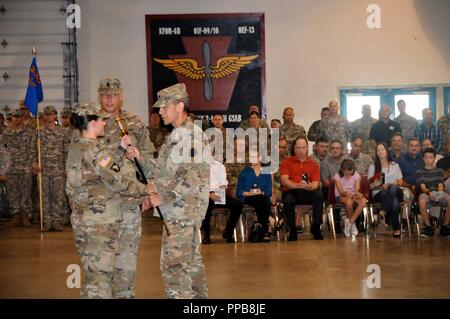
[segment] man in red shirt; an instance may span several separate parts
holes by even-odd
[[[323,196],[319,189],[320,183],[320,167],[315,161],[308,158],[308,141],[303,137],[299,137],[295,140],[294,147],[295,156],[289,157],[282,161],[280,169],[281,181],[283,188],[283,197],[284,209],[290,229],[289,241],[297,241],[297,233],[295,225],[295,206],[301,204],[313,204],[313,223],[311,226],[311,232],[316,240],[324,239],[319,228],[322,223],[323,203],[324,201]]]

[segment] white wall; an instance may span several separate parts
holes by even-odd
[[[80,101],[96,99],[96,85],[100,78],[111,76],[121,78],[125,92],[124,107],[138,114],[147,122],[147,76],[145,30],[145,14],[264,12],[266,36],[266,73],[268,118],[281,117],[282,107],[292,104],[296,110],[296,121],[308,128],[311,123],[319,117],[320,108],[327,105],[328,101],[338,97],[338,86],[368,86],[434,84],[450,83],[450,1],[446,0],[276,0],[146,0],[119,1],[115,0],[80,0],[82,24],[78,32],[78,57],[80,77]],[[366,7],[374,2],[381,7],[381,29],[368,29],[366,25]],[[443,114],[442,93],[438,90],[438,113]]]

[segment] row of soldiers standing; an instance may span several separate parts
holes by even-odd
[[[44,119],[40,124],[39,130],[37,130],[38,123],[30,115],[28,108],[24,105],[12,111],[10,121],[5,125],[0,134],[0,139],[3,151],[4,165],[1,173],[3,177],[6,191],[6,200],[8,204],[8,214],[12,217],[11,226],[21,226],[30,227],[32,221],[37,222],[39,218],[37,212],[39,208],[37,173],[41,172],[42,182],[42,202],[44,213],[43,230],[48,231],[52,229],[59,231],[63,230],[63,226],[69,222],[69,209],[64,191],[65,181],[65,161],[67,154],[67,149],[72,131],[70,123],[71,112],[70,108],[64,108],[61,115],[61,121],[64,125],[57,125],[57,109],[51,105],[44,108]],[[41,153],[41,166],[38,165],[38,137],[40,141]]]

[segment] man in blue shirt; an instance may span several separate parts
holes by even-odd
[[[416,183],[416,171],[424,167],[424,162],[421,153],[421,148],[419,140],[417,138],[413,138],[409,140],[408,147],[408,151],[400,161],[399,163],[402,173],[404,182],[403,186],[407,187],[414,188]]]

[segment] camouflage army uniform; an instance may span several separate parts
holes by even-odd
[[[211,149],[208,144],[206,135],[188,117],[179,127],[175,127],[162,146],[157,159],[149,162],[149,169],[150,177],[155,177],[154,182],[162,202],[160,208],[169,226],[171,233],[170,237],[163,233],[160,265],[167,298],[176,299],[208,298],[208,290],[205,267],[199,249],[199,231],[209,203]],[[187,98],[187,92],[184,84],[177,84],[158,92],[158,100],[153,107],[165,107],[167,99]],[[187,145],[187,150],[183,153],[185,157],[181,163],[176,163],[173,150],[182,145]]]
[[[363,117],[357,120],[356,120],[350,124],[352,135],[352,139],[357,137],[361,138],[363,143],[362,148],[362,153],[367,154],[372,156],[375,152],[373,148],[370,143],[369,136],[370,130],[373,124],[377,122],[377,120],[371,117],[367,118]]]
[[[414,137],[414,133],[415,129],[418,125],[418,120],[413,117],[409,115],[405,114],[401,114],[393,120],[396,122],[400,125],[402,131],[403,139],[403,150],[406,151],[409,140],[410,139]]]
[[[1,134],[0,137],[0,176],[6,176],[7,173],[10,165],[9,156],[3,143],[3,140]],[[5,183],[2,181],[0,181],[0,213],[2,217],[9,217],[8,200],[7,202]]]
[[[145,186],[137,181],[135,176],[130,177],[130,164],[128,167],[122,152],[115,152],[119,157],[114,156],[98,140],[82,138],[77,138],[70,142],[66,167],[67,177],[66,190],[73,210],[71,220],[78,250],[85,273],[85,279],[81,292],[82,298],[134,298],[134,278],[136,266],[137,247],[134,243],[139,242],[141,234],[140,215],[138,211],[134,219],[140,221],[133,223],[127,222],[130,218],[129,211],[123,210],[124,202],[128,201],[136,207],[147,194]]]
[[[120,204],[123,219],[120,224],[118,230],[121,235],[123,244],[122,253],[127,256],[126,271],[120,279],[121,290],[116,293],[116,297],[126,298],[130,298],[134,297],[134,278],[142,230],[142,219],[139,205],[141,201],[128,197],[122,197]],[[149,133],[145,125],[138,116],[125,110],[121,109],[119,115],[123,127],[127,132],[134,146],[139,150],[140,154],[143,159],[152,159],[155,149],[150,139]],[[117,158],[124,157],[119,147],[122,136],[119,125],[114,117],[105,118],[104,136],[97,138],[108,151]],[[117,92],[122,88],[119,79],[104,79],[99,82],[98,92]],[[136,180],[136,169],[133,162],[125,158],[119,164],[121,168],[121,172],[130,179]]]
[[[35,118],[29,117],[28,119],[24,120],[24,126],[31,129],[36,129],[37,127],[37,122]]]
[[[440,117],[437,123],[438,128],[441,130],[442,142],[443,148],[442,146],[441,154],[446,155],[450,155],[450,154],[446,154],[445,145],[447,139],[450,135],[450,114],[447,114],[447,115]]]
[[[314,142],[318,139],[320,135],[319,128],[321,120],[316,120],[318,121],[313,122],[308,131],[307,136],[308,140]]]
[[[292,146],[294,142],[297,137],[306,137],[306,132],[303,126],[294,123],[289,125],[285,124],[281,125],[280,130],[280,135],[283,135],[286,139],[288,143],[288,150],[290,154],[292,147]]]
[[[32,202],[31,198],[32,194],[33,169],[32,168],[33,164],[37,162],[37,154],[36,131],[25,127],[19,130],[10,126],[3,133],[3,143],[5,144],[10,160],[10,166],[7,175],[6,185],[7,193],[7,198],[9,203],[11,215],[19,214],[23,216],[32,212]]]
[[[157,128],[152,128],[148,127],[148,130],[150,135],[150,139],[152,143],[154,146],[156,152],[158,152],[165,140],[166,136],[170,133],[167,129],[163,127]]]
[[[119,230],[123,237],[123,252],[128,255],[129,270],[127,275],[122,278],[122,284],[123,289],[120,293],[122,298],[130,298],[134,297],[134,275],[142,231],[142,218],[139,206],[140,202],[130,197],[125,197],[120,203],[123,219],[119,226]],[[132,145],[138,149],[142,158],[152,158],[155,151],[153,144],[151,143],[148,131],[143,122],[135,115],[124,110],[120,110],[120,117],[126,121],[120,123],[125,122],[128,134],[132,141]],[[119,145],[121,138],[120,128],[113,117],[105,120],[106,124],[104,131],[104,136],[97,139],[116,157],[120,157]],[[125,158],[120,164],[123,173],[130,178],[136,180],[136,169],[133,162]]]
[[[6,127],[3,123],[0,123],[0,135],[1,135]]]
[[[6,176],[7,173],[10,165],[9,155],[4,145],[2,136],[0,134],[0,176]]]
[[[199,130],[189,118],[179,127],[174,129],[160,149],[159,156],[153,165],[150,164],[150,177],[155,177],[154,182],[161,197],[162,203],[160,208],[169,225],[172,234],[169,238],[164,231],[162,240],[161,269],[167,298],[175,299],[208,298],[208,289],[206,279],[206,274],[199,248],[199,241],[198,232],[204,219],[209,201],[209,163],[201,159],[200,163],[175,163],[171,156],[172,149],[187,139],[194,137],[194,145],[202,145],[201,149],[191,149],[192,153],[202,156],[207,144],[207,138],[201,131],[194,134],[194,129]]]
[[[68,137],[59,126],[51,129],[45,127],[40,131],[41,149],[42,183],[44,222],[49,229],[52,225],[57,230],[61,229],[64,222],[68,217],[67,213],[64,209],[64,202],[66,202],[65,186],[66,182],[65,162],[66,162],[68,147]]]
[[[250,119],[246,119],[242,121],[241,122],[239,126],[245,130],[250,127],[249,120]],[[268,128],[269,130],[269,126],[266,121],[267,120],[261,119],[260,118],[259,123],[261,128]]]
[[[344,148],[344,153],[347,149],[347,144],[350,138],[350,127],[348,123],[347,119],[339,115],[334,116],[330,116],[325,118],[321,120],[319,127],[319,132],[325,136],[330,142],[334,140],[338,140],[343,144]]]
[[[71,125],[67,126],[61,126],[61,130],[63,131],[66,136],[68,142],[69,144],[71,140],[79,137],[79,131],[74,129],[75,128]],[[66,198],[63,202],[63,217],[64,215],[63,221],[65,225],[71,224],[70,223],[70,218],[71,210],[68,204],[67,195]],[[71,108],[67,107],[64,107],[61,112],[61,117],[70,117],[72,116],[72,112]]]
[[[372,157],[366,154],[362,153],[360,153],[358,157],[356,159],[349,153],[344,156],[344,159],[350,159],[354,161],[355,163],[357,173],[362,176],[367,176],[370,165],[374,163]]]

